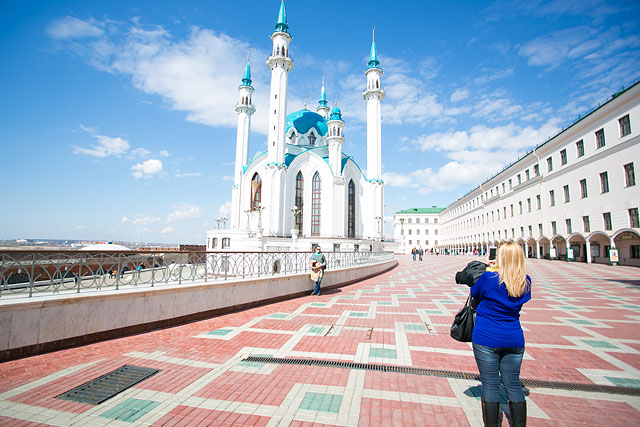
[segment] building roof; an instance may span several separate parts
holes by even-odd
[[[286,118],[286,132],[288,133],[290,128],[293,127],[299,134],[306,134],[311,128],[315,128],[319,135],[326,136],[328,131],[327,121],[319,113],[304,109],[288,114]]]
[[[430,208],[413,208],[402,210],[395,213],[397,214],[437,214],[446,209],[444,208],[439,208],[434,206]]]
[[[82,248],[79,250],[88,251],[130,251],[131,249],[127,247],[109,242],[107,243],[101,243],[89,245]]]

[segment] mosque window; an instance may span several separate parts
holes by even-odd
[[[311,228],[311,235],[316,236],[320,235],[321,206],[321,180],[320,176],[317,171],[312,178],[312,205]]]
[[[310,145],[314,145],[316,140],[316,138],[313,132],[311,132],[309,136],[309,143]]]
[[[255,173],[251,181],[251,211],[255,210],[260,207],[261,201],[261,183],[262,185],[261,179],[258,173]]]
[[[379,88],[379,81],[376,80],[376,88]]]
[[[351,238],[355,238],[355,186],[353,180],[350,180],[348,187],[348,228],[347,237]]]
[[[302,234],[303,226],[303,197],[304,179],[302,173],[298,172],[296,179],[295,201],[295,205],[297,208],[294,220],[295,220],[294,228],[297,229],[300,234]]]
[[[290,142],[291,144],[295,144],[296,142],[296,133],[294,132],[292,132],[290,136]]]

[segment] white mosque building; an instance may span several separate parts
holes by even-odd
[[[381,86],[382,69],[378,60],[374,39],[371,46],[370,57],[365,73],[367,84],[362,96],[367,105],[367,155],[366,172],[361,169],[354,159],[343,152],[345,122],[337,105],[331,110],[328,105],[323,80],[320,99],[314,112],[306,108],[287,114],[288,74],[295,67],[288,48],[293,38],[290,33],[283,0],[281,4],[275,30],[271,36],[273,49],[266,62],[271,72],[267,150],[258,152],[250,159],[248,155],[251,117],[255,110],[252,100],[253,91],[249,62],[247,62],[235,109],[238,115],[234,182],[228,229],[207,230],[207,250],[251,251],[310,250],[316,244],[320,244],[324,251],[349,251],[380,250],[382,245],[384,185],[382,179],[381,148],[381,101],[386,96]]]

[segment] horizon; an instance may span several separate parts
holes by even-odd
[[[130,241],[205,244],[205,230],[219,227],[215,220],[229,214],[235,155],[235,105],[249,49],[256,112],[252,120],[249,157],[266,148],[266,114],[270,77],[265,63],[281,1],[247,1],[242,9],[226,2],[194,2],[184,4],[158,4],[147,0],[134,2],[84,3],[65,1],[38,5],[36,14],[30,4],[9,0],[0,6],[2,52],[4,81],[0,133],[4,151],[1,168],[7,187],[0,236],[9,241],[28,235],[50,235],[53,240]],[[392,215],[399,210],[434,206],[445,208],[552,136],[580,120],[602,102],[640,80],[640,4],[626,0],[612,5],[604,1],[497,1],[489,3],[432,4],[424,2],[349,1],[326,18],[320,18],[316,7],[304,1],[286,0],[286,8],[294,67],[289,76],[288,114],[303,108],[306,95],[309,109],[315,109],[324,75],[327,99],[340,105],[345,121],[345,151],[366,171],[366,104],[362,98],[373,27],[386,98],[382,102],[382,153],[385,188],[385,239],[393,238]]]

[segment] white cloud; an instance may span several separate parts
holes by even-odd
[[[175,229],[172,227],[171,226],[167,226],[161,230],[161,234],[166,234],[175,232]]]
[[[203,214],[203,209],[199,206],[187,204],[173,205],[172,208],[175,210],[167,216],[167,223],[170,223],[176,221],[189,219],[201,217]]]
[[[171,154],[166,150],[161,150],[158,154],[163,157],[167,157]]]
[[[150,159],[148,160],[137,164],[131,167],[134,178],[137,179],[144,177],[148,177],[161,171],[163,166],[161,161],[156,159]]]
[[[226,202],[219,207],[218,212],[219,216],[224,216],[229,217],[231,212],[231,202]]]
[[[469,91],[466,89],[457,89],[451,96],[451,102],[458,102],[468,98],[469,96]]]
[[[161,218],[157,217],[151,217],[147,216],[143,217],[138,216],[137,218],[133,219],[128,218],[127,216],[123,216],[121,220],[122,224],[129,223],[139,225],[146,225],[159,222]]]
[[[103,34],[103,30],[96,26],[92,20],[84,21],[74,17],[66,16],[66,17],[55,20],[48,25],[45,32],[49,37],[60,40],[77,38],[94,37]]]
[[[192,177],[197,177],[201,176],[201,173],[195,172],[191,173],[177,173],[176,172],[175,177],[179,178]]]
[[[223,181],[234,181],[234,177],[230,175],[224,175],[222,178]]]
[[[144,148],[140,147],[140,148],[133,149],[130,153],[132,157],[144,158],[149,157],[152,153],[148,150]]]
[[[120,156],[129,150],[130,146],[127,141],[119,137],[114,138],[101,135],[92,135],[98,140],[98,144],[91,145],[91,148],[85,148],[77,146],[74,146],[74,154],[84,154],[102,158],[110,156]]]

